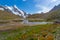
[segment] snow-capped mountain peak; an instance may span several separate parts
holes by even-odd
[[[25,12],[20,9],[15,5],[13,6],[9,6],[5,5],[5,6],[0,7],[0,9],[3,8],[5,12],[6,11],[11,12],[12,13],[23,17],[23,18],[27,17],[25,16]]]
[[[24,16],[24,12],[21,10],[15,5],[14,6],[14,7],[17,11],[18,9],[19,15],[20,13],[23,17]]]

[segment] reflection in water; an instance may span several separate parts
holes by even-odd
[[[33,25],[44,24],[53,24],[53,22],[30,22],[27,20],[23,20],[22,24],[23,23],[24,24]]]
[[[27,24],[33,25],[44,24],[52,24],[54,22],[30,22]]]
[[[22,23],[24,24],[28,24],[28,20],[24,19]]]

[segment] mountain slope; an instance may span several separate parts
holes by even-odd
[[[60,8],[60,4],[56,6],[50,11],[50,12],[59,10]]]
[[[11,19],[20,18],[20,17],[16,15],[6,11],[1,11],[0,9],[0,20],[4,20]]]
[[[50,11],[47,19],[50,20],[60,20],[60,4],[57,6],[56,6]]]
[[[0,4],[0,20],[4,19],[3,20],[9,19],[22,18],[26,15],[26,12],[25,12],[17,7],[16,5],[12,6],[1,6]]]
[[[33,18],[44,19],[47,17],[47,13],[43,13],[39,14],[33,14],[28,16],[28,18]]]

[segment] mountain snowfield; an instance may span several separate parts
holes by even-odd
[[[12,13],[16,15],[23,16],[21,17],[26,18],[26,13],[20,9],[15,5],[14,6],[10,6],[4,5],[6,6],[0,6],[0,10],[5,11],[11,12]]]

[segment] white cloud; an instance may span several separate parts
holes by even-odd
[[[50,2],[57,2],[59,0],[53,0]]]
[[[42,12],[46,13],[46,11],[47,13],[50,9],[46,7],[42,7]]]
[[[42,0],[34,0],[34,2],[40,2]]]
[[[4,11],[3,7],[2,9],[1,7],[0,10]]]
[[[39,11],[35,12],[37,13],[41,13],[40,9]]]
[[[41,9],[42,10],[38,10],[37,13],[45,12],[43,13],[45,13],[49,11],[51,9],[49,8],[44,6],[38,5],[36,5],[36,7]]]
[[[56,5],[60,4],[60,0],[34,0],[35,4],[36,2],[35,7],[39,10],[37,12],[39,13],[44,12],[45,13],[49,11]]]
[[[28,0],[21,0],[25,2],[26,1]]]

